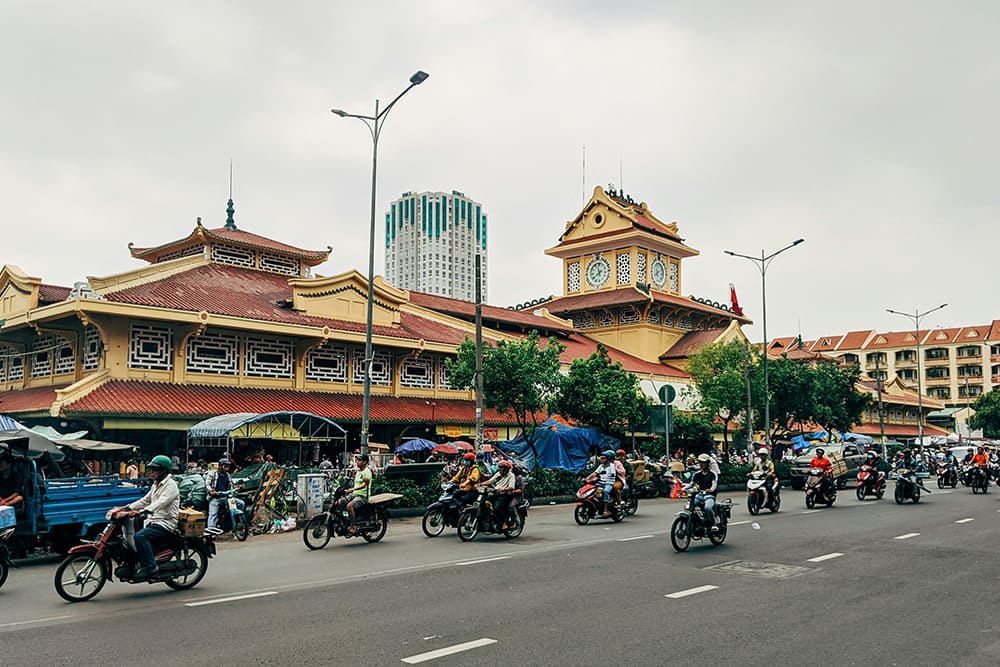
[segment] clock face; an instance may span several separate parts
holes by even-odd
[[[597,289],[603,286],[610,276],[610,265],[606,259],[602,257],[596,257],[587,264],[586,273],[587,281],[592,288]]]
[[[658,287],[662,288],[666,280],[666,266],[662,259],[657,258],[652,263],[650,268],[651,270],[651,277],[654,284]]]

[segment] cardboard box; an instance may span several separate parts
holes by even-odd
[[[183,509],[179,511],[178,529],[182,536],[200,536],[205,532],[207,519],[205,513],[191,509]]]
[[[0,529],[11,527],[16,525],[15,511],[13,507],[9,506],[0,506]]]
[[[831,472],[831,476],[835,479],[846,475],[848,470],[846,462],[839,451],[831,451],[828,455],[832,465]]]

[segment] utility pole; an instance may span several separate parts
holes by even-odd
[[[883,379],[880,367],[880,360],[881,352],[876,352],[875,358],[876,364],[877,395],[880,436],[883,450],[882,454],[884,460],[886,453],[885,445],[886,441],[884,418],[884,412],[882,392],[882,383]]]
[[[482,327],[481,256],[477,248],[475,259],[475,337],[476,351],[475,355],[476,397],[476,445],[477,453],[481,456],[484,450],[483,433],[483,350]]]

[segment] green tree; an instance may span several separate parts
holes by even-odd
[[[714,441],[712,434],[717,431],[717,427],[712,417],[703,413],[693,412],[684,412],[676,411],[673,415],[673,431],[671,435],[671,448],[675,449],[679,447],[690,453],[697,453],[708,452],[714,448]]]
[[[483,343],[483,404],[501,414],[508,413],[513,415],[537,461],[537,453],[534,443],[536,426],[548,416],[547,404],[556,397],[561,386],[560,355],[566,346],[550,338],[546,347],[540,347],[540,334],[534,330],[528,337],[513,341],[501,340],[495,345]],[[468,338],[459,345],[455,359],[446,361],[452,386],[469,389],[475,387],[475,342]]]
[[[782,433],[810,419],[812,411],[811,388],[811,380],[807,366],[801,363],[784,357],[768,359],[768,385],[770,396],[769,412],[770,424],[761,424],[761,428],[766,428],[772,438],[778,433]],[[754,405],[758,418],[762,420],[764,415],[764,403],[763,390],[754,394]],[[763,388],[763,370],[761,365],[754,369],[754,384]]]
[[[1000,390],[995,389],[987,393],[980,395],[972,406],[975,413],[969,420],[969,426],[973,429],[982,429],[985,437],[990,438],[1000,438]]]
[[[619,362],[612,363],[604,345],[599,343],[596,351],[589,358],[573,360],[567,376],[563,380],[559,396],[550,406],[552,410],[576,421],[596,428],[605,434],[614,431],[624,434],[627,426],[633,425],[644,418],[643,412],[649,401],[640,391],[638,378],[624,369]]]
[[[871,399],[870,395],[858,391],[856,386],[861,374],[860,367],[856,365],[844,367],[832,360],[822,359],[809,367],[808,372],[811,379],[811,419],[828,431],[835,430],[842,432],[849,431],[852,426],[861,422],[862,416]]]
[[[741,414],[745,416],[747,403],[747,391],[745,373],[748,353],[742,341],[731,341],[707,345],[689,358],[687,369],[691,375],[699,396],[699,409],[706,414],[717,415],[723,424],[723,447],[728,450],[728,434],[731,421]]]

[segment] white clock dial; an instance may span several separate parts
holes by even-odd
[[[657,258],[651,263],[650,272],[653,283],[658,287],[662,288],[666,280],[666,266],[662,259]]]
[[[602,257],[596,257],[587,264],[586,273],[587,282],[592,288],[597,289],[603,286],[607,281],[610,275],[610,265],[606,259]]]

